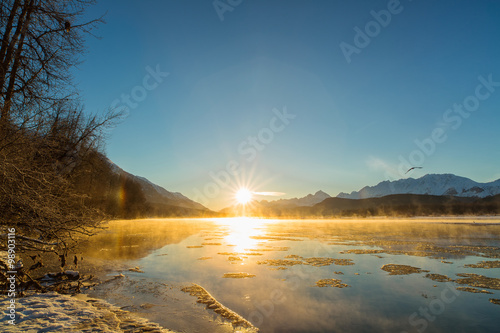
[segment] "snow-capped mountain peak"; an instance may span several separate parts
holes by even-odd
[[[394,194],[416,194],[439,195],[448,195],[464,197],[485,197],[493,195],[500,194],[500,179],[493,182],[485,183],[479,183],[467,178],[458,176],[451,174],[427,174],[420,178],[416,179],[412,178],[402,179],[394,181],[384,181],[374,186],[366,186],[358,191],[354,191],[350,193],[340,193],[337,197],[341,198],[358,199],[378,197]]]

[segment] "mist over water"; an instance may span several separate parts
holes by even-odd
[[[222,304],[240,315],[264,332],[450,332],[496,332],[499,307],[488,300],[500,298],[498,279],[500,275],[499,268],[479,268],[475,265],[483,261],[497,261],[500,256],[500,225],[492,224],[432,223],[398,220],[272,220],[242,218],[226,219],[140,220],[112,222],[106,231],[89,240],[84,254],[90,260],[103,260],[121,271],[125,276],[99,286],[93,293],[147,317],[173,330],[196,332],[205,330],[221,332],[233,331],[231,325],[201,304],[196,303],[196,298],[179,290],[196,282]],[[471,277],[455,274],[475,274],[493,279],[488,288],[476,282],[475,289],[488,291],[492,294],[458,291],[457,287],[471,287],[471,283],[463,280]],[[410,266],[421,271],[402,275],[388,269],[392,265],[405,269]],[[316,282],[334,279],[347,286],[340,288],[329,285],[320,288]],[[247,273],[248,278],[224,278],[228,273]],[[137,267],[145,273],[131,272],[122,267]]]

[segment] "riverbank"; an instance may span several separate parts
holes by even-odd
[[[38,293],[15,299],[15,326],[8,322],[12,319],[6,315],[0,320],[1,325],[5,331],[14,332],[111,332],[138,332],[169,333],[174,331],[163,328],[157,324],[114,306],[102,300],[88,297],[82,293],[74,296],[59,294],[55,292],[48,293]],[[10,302],[10,298],[1,295],[0,302],[0,307],[5,314]]]

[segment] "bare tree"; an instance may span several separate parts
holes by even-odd
[[[84,51],[84,37],[90,33],[103,18],[79,24],[79,20],[88,6],[95,2],[91,0],[73,0],[69,1],[47,0],[3,0],[1,6],[1,26],[2,44],[0,50],[0,102],[1,106],[0,121],[4,126],[10,122],[29,121],[41,111],[51,107],[54,102],[64,98],[69,98],[75,94],[74,89],[70,89],[71,85],[71,78],[70,69],[78,64]]]
[[[90,233],[105,217],[102,212],[86,204],[89,195],[80,191],[72,184],[72,173],[76,166],[84,162],[91,152],[99,151],[106,131],[121,115],[110,109],[101,115],[89,114],[84,110],[72,82],[70,69],[77,65],[84,50],[84,39],[103,18],[80,23],[85,9],[95,2],[90,0],[3,0],[0,5],[0,33],[2,40],[0,51],[0,226],[16,228],[17,249],[33,249],[49,251],[66,250],[76,235]],[[5,248],[5,241],[0,248]]]

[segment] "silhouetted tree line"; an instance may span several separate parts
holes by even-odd
[[[469,198],[449,196],[415,195],[409,194],[402,194],[398,195],[390,195],[385,197],[355,200],[333,198],[328,199],[314,207],[308,208],[309,212],[313,215],[335,216],[338,217],[345,216],[349,217],[354,216],[366,217],[377,216],[405,217],[420,216],[472,215],[496,215],[500,214],[500,195],[483,198]]]

